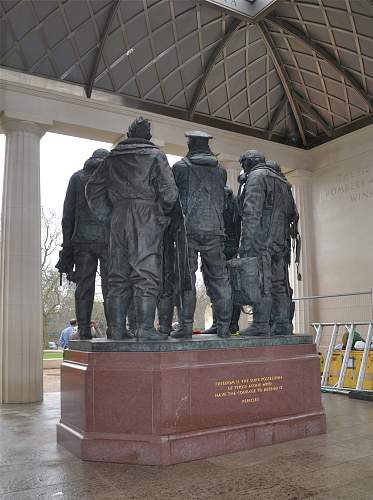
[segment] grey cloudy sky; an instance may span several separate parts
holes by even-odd
[[[100,148],[110,149],[112,144],[58,134],[48,133],[41,140],[41,203],[44,208],[54,211],[58,217],[61,217],[64,198],[69,179],[74,172],[82,168],[85,161],[95,149]],[[0,134],[0,198],[1,194],[3,181],[3,170],[5,151],[5,135]],[[168,155],[170,165],[177,161],[179,157]]]

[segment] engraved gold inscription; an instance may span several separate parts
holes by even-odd
[[[283,376],[279,375],[274,375],[270,376],[248,378],[216,380],[215,385],[214,399],[231,398],[239,399],[243,405],[259,402],[261,397],[265,394],[284,390],[283,381]]]

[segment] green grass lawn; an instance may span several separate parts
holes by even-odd
[[[63,357],[63,353],[61,352],[45,352],[44,350],[43,355],[43,359],[60,359]]]

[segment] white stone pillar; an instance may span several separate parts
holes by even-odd
[[[227,172],[227,184],[233,191],[234,195],[237,195],[238,185],[237,179],[241,168],[238,159],[236,161],[232,160],[225,160],[223,156],[223,158],[217,158],[219,159],[226,170]]]
[[[311,187],[312,172],[305,170],[298,169],[287,176],[292,185],[293,195],[300,215],[299,224],[299,230],[302,240],[302,247],[300,263],[300,271],[302,278],[301,282],[297,280],[296,267],[294,263],[294,255],[292,255],[292,263],[290,271],[290,279],[294,292],[294,297],[297,298],[310,296],[313,292],[312,273],[312,261],[313,235],[312,194]],[[310,322],[314,320],[313,316],[314,304],[312,300],[304,300],[300,301],[296,301],[294,325],[294,333],[315,333],[310,325]]]
[[[6,135],[6,144],[1,225],[0,268],[0,403],[28,403],[42,400],[43,394],[42,359],[42,314],[40,252],[40,140],[45,130],[40,124],[8,118],[3,118],[2,127]]]

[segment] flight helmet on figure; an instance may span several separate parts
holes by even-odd
[[[265,157],[263,154],[256,150],[249,150],[243,154],[240,158],[239,160],[241,165],[245,172],[246,173],[250,172],[250,170],[259,164],[265,164]]]

